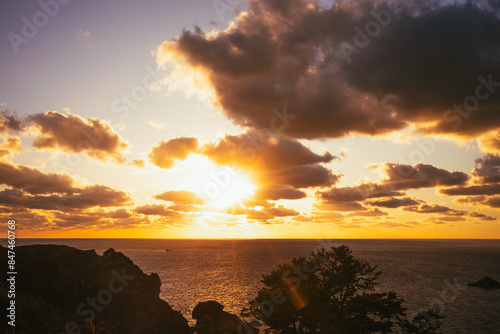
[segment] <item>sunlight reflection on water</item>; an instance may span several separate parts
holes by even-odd
[[[307,255],[320,245],[317,240],[189,240],[80,240],[60,239],[56,240],[26,240],[21,243],[44,243],[65,244],[84,249],[95,249],[100,254],[110,247],[127,255],[146,273],[156,272],[162,280],[161,297],[176,309],[192,310],[199,301],[215,300],[224,305],[226,311],[237,314],[256,293],[261,286],[260,281],[262,274],[271,272],[279,263],[288,262],[294,257]],[[404,299],[410,312],[429,307],[431,301],[439,297],[445,287],[444,280],[454,282],[455,276],[460,283],[472,282],[488,276],[500,281],[500,241],[458,240],[453,241],[397,240],[334,240],[332,245],[346,244],[352,248],[355,255],[377,265],[382,272],[380,290],[392,290]],[[475,288],[465,288],[454,302],[444,304],[442,333],[500,333],[500,289],[492,291]],[[173,249],[166,253],[165,248]]]

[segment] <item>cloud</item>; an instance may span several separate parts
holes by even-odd
[[[23,131],[22,130],[22,121],[18,119],[16,115],[12,114],[10,111],[6,110],[0,112],[0,134],[5,133],[13,134],[12,133]]]
[[[157,215],[165,217],[174,217],[179,216],[177,212],[168,208],[168,207],[164,205],[149,204],[147,205],[139,206],[134,209],[134,212],[137,213],[147,215]]]
[[[159,167],[162,168],[168,169],[174,166],[175,162],[178,160],[185,160],[190,153],[197,152],[198,148],[198,139],[193,137],[178,137],[180,138],[175,138],[168,141],[162,141],[155,146],[152,151],[149,155],[149,161]]]
[[[477,2],[413,1],[400,3],[401,9],[390,5],[391,1],[363,1],[339,3],[327,9],[309,0],[288,1],[249,0],[247,12],[240,14],[228,29],[206,33],[197,27],[194,32],[185,30],[176,37],[163,43],[157,49],[158,64],[187,64],[207,79],[216,96],[216,101],[231,120],[238,124],[260,129],[269,128],[275,107],[289,106],[289,112],[296,116],[280,128],[285,135],[298,138],[342,137],[351,134],[379,135],[416,125],[424,132],[445,133],[470,137],[500,128],[500,95],[493,92],[500,87],[500,68],[496,53],[499,46],[500,22],[499,10],[494,1]],[[381,14],[382,10],[389,14],[390,21],[378,30],[375,38],[366,35],[364,45],[360,45],[357,28],[363,30],[368,22],[378,24],[372,13]],[[346,52],[346,45],[357,50],[353,53]]]
[[[192,192],[184,190],[177,191],[167,191],[157,195],[153,196],[154,199],[162,200],[172,202],[177,204],[200,205],[206,204],[206,201],[200,196]]]
[[[455,201],[456,203],[461,204],[477,205],[488,206],[488,207],[500,209],[500,196],[496,195],[494,196],[475,196],[459,198]]]
[[[285,137],[274,138],[267,133],[262,131],[252,130],[239,135],[227,135],[218,142],[209,144],[203,147],[203,153],[219,164],[235,164],[245,168],[249,166],[257,166],[261,169],[266,170],[274,170],[288,167],[330,162],[336,158],[327,152],[321,155],[315,153],[298,141]]]
[[[440,193],[449,196],[468,196],[487,195],[491,195],[500,194],[500,184],[493,184],[489,185],[484,185],[468,186],[449,188],[439,190]]]
[[[247,208],[243,208],[239,207],[230,209],[228,212],[234,215],[246,215],[247,219],[252,219],[262,221],[266,221],[270,219],[273,219],[277,217],[285,217],[296,216],[300,215],[300,213],[292,209],[280,205],[272,207],[265,207],[260,210]]]
[[[78,37],[85,39],[89,39],[91,36],[91,35],[90,31],[86,30],[87,31],[80,29],[78,32]]]
[[[470,212],[469,215],[470,217],[477,218],[481,220],[488,221],[493,221],[498,219],[495,217],[490,216],[477,212]]]
[[[439,190],[440,193],[447,196],[461,196],[454,201],[459,204],[480,205],[496,208],[500,208],[500,156],[491,154],[487,154],[481,158],[476,160],[476,167],[472,170],[470,182],[468,184]]]
[[[67,109],[65,114],[53,111],[31,115],[26,119],[40,135],[34,139],[33,146],[38,149],[57,149],[71,153],[82,153],[101,161],[105,161],[111,159],[116,162],[123,163],[124,159],[123,151],[129,147],[112,128],[109,124],[96,118],[89,119],[85,119],[77,115],[71,114]]]
[[[321,155],[313,152],[299,141],[285,137],[275,137],[263,131],[252,130],[239,135],[227,135],[216,143],[209,143],[202,148],[202,153],[219,164],[239,167],[255,175],[258,184],[269,186],[294,187],[294,188],[323,187],[331,186],[338,181],[339,176],[335,175],[328,169],[319,164],[333,161],[336,157],[327,152]]]
[[[349,187],[335,187],[325,191],[317,193],[323,200],[333,202],[343,202],[364,201],[365,199],[382,197],[397,196],[401,196],[405,195],[404,193],[395,191],[388,186],[371,182],[367,183],[362,183],[355,186]]]
[[[390,185],[393,189],[400,190],[434,187],[446,187],[466,184],[469,178],[469,175],[465,173],[457,171],[453,172],[426,164],[419,163],[413,166],[404,164],[385,163],[382,167],[387,179],[381,180],[384,185]]]
[[[417,205],[419,204],[419,202],[413,198],[409,197],[405,197],[401,198],[390,198],[388,199],[371,201],[366,204],[368,204],[372,206],[375,206],[387,208],[396,208],[408,206]]]
[[[15,165],[0,161],[0,184],[4,184],[27,192],[31,194],[64,193],[71,193],[75,191],[75,183],[72,177],[66,174],[60,173],[44,173],[35,168],[19,165]]]
[[[424,203],[417,206],[412,206],[404,207],[403,210],[405,211],[418,213],[431,214],[454,215],[452,216],[463,215],[467,213],[465,211],[452,209],[451,208],[435,204],[430,204]]]
[[[301,166],[293,166],[279,170],[262,173],[265,182],[269,184],[269,182],[289,185],[295,188],[322,187],[329,187],[336,183],[340,178],[340,176],[334,174],[328,169],[320,165],[303,165]]]
[[[131,161],[128,165],[128,166],[132,166],[141,168],[145,166],[145,160],[143,159],[138,159]]]
[[[26,166],[12,164],[0,161],[0,184],[6,185],[13,188],[0,191],[0,201],[4,206],[46,210],[76,210],[95,207],[109,207],[131,205],[132,199],[128,193],[121,191],[102,185],[96,185],[82,186],[78,185],[72,177],[64,173],[44,173],[35,168]]]
[[[166,130],[164,129],[168,128],[168,124],[165,123],[152,120],[147,123],[147,124],[154,129],[159,130]]]
[[[500,182],[500,155],[487,154],[482,158],[476,160],[476,167],[472,170],[471,174],[473,175],[475,183],[484,184]]]
[[[263,200],[261,201],[270,200],[278,200],[283,199],[294,200],[301,199],[307,197],[306,193],[302,191],[297,189],[293,189],[292,187],[280,186],[275,187],[267,187],[258,189],[255,193],[253,197],[257,200]]]
[[[0,157],[11,155],[14,152],[18,152],[22,151],[22,142],[20,138],[18,137],[9,137],[4,140],[0,145]]]
[[[361,204],[361,203],[353,201],[349,201],[333,202],[325,201],[323,202],[315,203],[314,208],[319,211],[364,211],[368,209]]]
[[[404,164],[385,163],[379,166],[384,174],[384,178],[377,183],[373,182],[362,183],[351,187],[335,187],[325,191],[317,192],[317,196],[324,201],[332,203],[344,203],[362,201],[373,198],[386,197],[395,197],[404,195],[401,190],[417,189],[435,187],[450,187],[456,185],[464,185],[469,178],[468,174],[461,172],[453,172],[426,164],[417,164],[413,166]],[[397,199],[391,203],[397,203]],[[387,202],[386,205],[392,204]],[[377,203],[385,203],[380,201]]]
[[[479,148],[484,152],[491,153],[500,154],[500,131],[494,131],[486,133],[478,138]]]
[[[5,205],[18,206],[31,209],[54,210],[62,211],[74,209],[82,209],[96,207],[105,207],[124,206],[132,204],[132,199],[129,194],[122,191],[117,190],[101,185],[93,185],[78,189],[75,189],[74,193],[66,194],[32,195],[19,189],[7,189],[0,192],[0,202]]]

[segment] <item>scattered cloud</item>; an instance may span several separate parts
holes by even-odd
[[[5,133],[11,134],[14,133],[22,131],[22,121],[14,114],[7,110],[5,110],[0,112],[0,134]]]
[[[169,125],[165,123],[152,120],[147,123],[147,124],[154,129],[159,130],[164,130],[168,128],[169,126]]]
[[[4,140],[0,145],[0,158],[6,156],[12,155],[12,153],[22,151],[22,142],[20,138],[18,137],[9,137]]]
[[[128,144],[122,140],[120,136],[113,130],[109,124],[96,118],[86,119],[76,115],[72,114],[69,110],[65,110],[65,114],[53,111],[30,115],[27,120],[39,135],[33,140],[33,146],[38,149],[55,149],[71,153],[78,153],[85,154],[93,158],[103,161],[111,159],[116,162],[123,163],[125,158],[123,151],[128,148]]]
[[[130,166],[142,168],[145,166],[145,160],[143,159],[138,159],[131,161],[128,165]]]
[[[371,201],[366,204],[373,206],[388,208],[396,208],[410,206],[419,204],[419,201],[413,198],[409,197],[403,197],[401,198],[393,198],[377,200]]]
[[[90,31],[86,30],[84,30],[80,29],[78,32],[77,36],[84,39],[88,39],[92,36],[91,35]]]
[[[154,147],[149,155],[149,161],[158,167],[168,169],[173,167],[176,161],[181,161],[187,158],[190,153],[194,153],[198,151],[198,139],[193,137],[178,137],[180,138],[175,138],[168,141],[163,141],[159,143]]]
[[[25,191],[30,194],[64,193],[71,193],[75,191],[75,182],[73,178],[67,174],[61,173],[44,173],[35,168],[20,165],[16,165],[0,161],[0,183],[18,189]]]
[[[206,204],[206,201],[200,196],[192,192],[184,190],[180,190],[176,191],[167,191],[157,195],[152,198],[162,200],[178,204],[184,204],[201,205]]]

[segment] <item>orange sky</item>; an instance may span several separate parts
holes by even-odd
[[[500,66],[491,52],[499,46],[482,25],[487,19],[497,21],[496,9],[484,5],[436,4],[431,8],[406,5],[394,6],[382,1],[367,9],[356,3],[336,5],[308,0],[270,4],[263,0],[250,0],[229,17],[216,10],[188,11],[188,4],[144,9],[144,16],[134,15],[139,9],[125,7],[122,14],[128,13],[139,31],[128,31],[130,23],[95,15],[100,24],[91,25],[88,17],[76,17],[78,7],[67,7],[67,20],[57,21],[17,51],[7,39],[2,64],[6,74],[0,79],[0,218],[18,221],[18,237],[63,238],[500,238],[500,175],[500,93]],[[85,5],[88,13],[102,11],[91,1]],[[161,19],[160,11],[175,18],[171,24]],[[4,14],[22,13],[24,9],[13,6]],[[64,56],[63,60],[52,59],[53,51]],[[19,22],[9,19],[13,32]],[[25,89],[35,92],[25,99]],[[477,22],[466,29],[463,22]]]

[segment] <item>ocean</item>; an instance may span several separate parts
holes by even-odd
[[[322,245],[348,245],[355,255],[375,265],[383,272],[378,289],[382,291],[392,290],[404,300],[410,314],[434,305],[439,307],[444,318],[442,322],[442,333],[467,334],[500,333],[500,289],[488,290],[464,286],[470,282],[475,282],[487,275],[500,282],[500,240],[331,240],[327,241],[309,240],[180,240],[158,239],[17,239],[17,245],[38,244],[63,244],[82,249],[95,249],[99,255],[111,247],[129,257],[146,273],[156,272],[162,280],[160,297],[179,310],[192,322],[190,312],[199,301],[215,300],[224,305],[226,311],[237,314],[256,294],[261,287],[261,275],[272,271],[278,264],[288,262],[294,257],[307,255]]]

